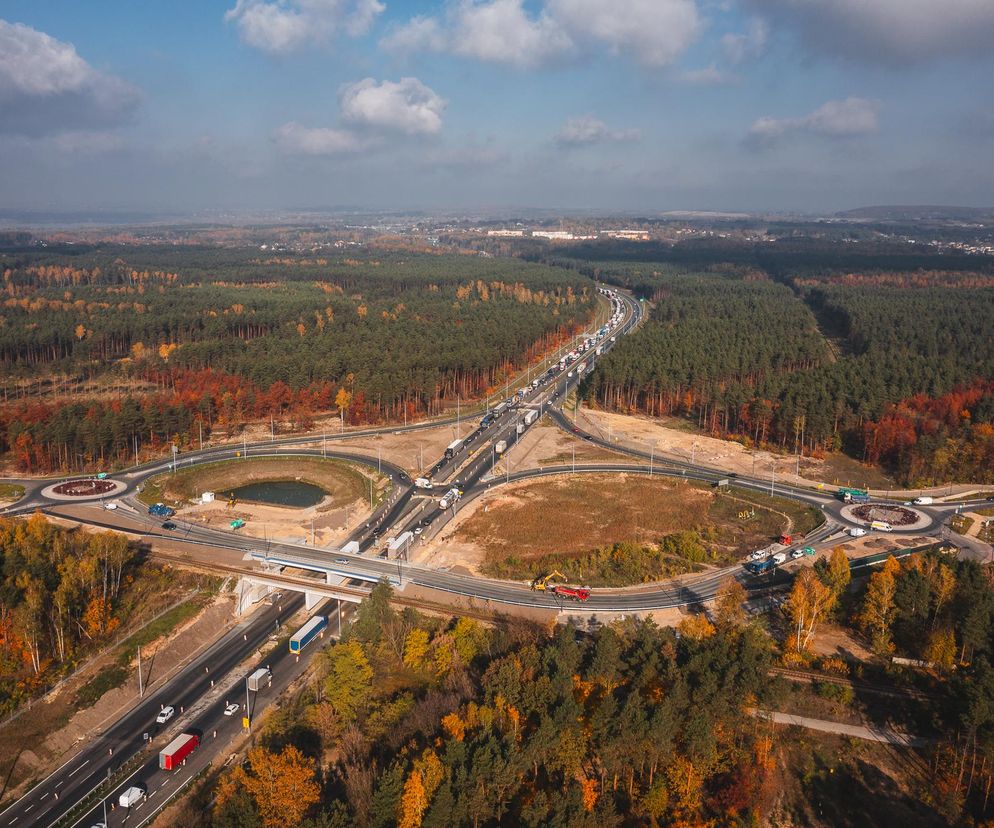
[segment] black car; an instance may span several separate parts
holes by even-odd
[[[161,524],[161,528],[167,530],[175,530],[178,525],[171,521],[167,521]]]

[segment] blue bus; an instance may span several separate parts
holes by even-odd
[[[314,616],[289,639],[289,649],[291,653],[299,653],[312,641],[321,634],[328,625],[328,619],[323,616]]]

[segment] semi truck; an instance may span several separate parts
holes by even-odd
[[[200,738],[195,734],[184,733],[178,736],[159,753],[159,765],[160,769],[169,771],[174,770],[182,764],[183,760],[199,746]]]
[[[447,459],[451,458],[458,452],[460,448],[462,443],[461,439],[455,440],[446,447],[444,455]]]
[[[864,503],[869,501],[869,494],[867,490],[844,487],[840,487],[837,494],[840,500],[847,503]]]
[[[565,585],[556,584],[549,589],[554,594],[567,600],[571,600],[581,602],[586,602],[592,591],[587,587],[576,587]]]
[[[533,409],[525,412],[524,418],[524,425],[529,426],[535,422],[538,416],[538,412]]]
[[[751,574],[756,575],[760,575],[768,573],[774,570],[777,564],[774,559],[771,557],[762,560],[749,562],[745,565],[745,569]]]
[[[328,621],[326,617],[322,616],[314,616],[289,639],[289,651],[292,653],[300,653],[309,643],[322,634],[328,625]]]
[[[457,488],[452,488],[439,500],[439,508],[443,511],[448,508],[461,498],[462,492]]]
[[[516,425],[516,433],[519,437],[525,431],[525,426],[524,422],[518,422]]]
[[[507,443],[506,440],[499,440],[495,445],[494,449],[495,453],[499,455],[506,451],[507,447]]]
[[[272,675],[268,668],[261,668],[256,670],[248,677],[247,681],[248,689],[256,693],[270,684]]]

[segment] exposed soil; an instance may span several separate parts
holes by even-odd
[[[852,508],[852,513],[861,520],[868,521],[883,521],[895,526],[909,526],[919,521],[919,513],[899,506],[875,504],[866,504]]]
[[[117,484],[113,480],[79,479],[56,485],[53,490],[56,494],[74,497],[93,497],[105,494],[117,488]]]
[[[690,528],[707,534],[709,545],[722,557],[736,560],[744,549],[767,544],[791,523],[791,519],[771,509],[745,507],[735,497],[676,481],[633,473],[568,475],[501,486],[466,506],[439,536],[418,547],[418,560],[436,566],[459,566],[478,574],[487,560],[505,560],[512,556],[524,562],[548,554],[572,555],[617,542],[654,543],[666,534]]]
[[[368,470],[341,461],[318,458],[251,458],[179,470],[175,475],[165,474],[154,479],[146,493],[178,505],[177,514],[184,520],[201,523],[212,528],[228,529],[233,520],[246,521],[238,532],[261,539],[312,543],[324,546],[336,544],[360,521],[365,520],[370,512]],[[328,494],[317,505],[304,508],[283,507],[245,501],[230,502],[225,491],[248,483],[289,479],[314,483]],[[389,483],[385,476],[379,478],[374,483],[374,506]],[[202,491],[215,491],[214,502],[202,503],[199,498]]]

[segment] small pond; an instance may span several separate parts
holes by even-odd
[[[230,490],[218,493],[218,497],[228,498],[232,495],[240,501],[248,501],[287,507],[304,508],[318,504],[326,494],[324,490],[314,484],[298,481],[265,481],[252,483]]]

